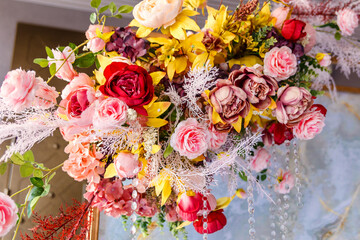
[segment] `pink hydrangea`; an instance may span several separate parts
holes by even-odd
[[[69,143],[69,144],[65,149],[65,153],[69,154],[69,159],[65,161],[62,169],[66,172],[73,178],[77,181],[81,181],[86,179],[89,181],[99,181],[100,179],[98,172],[98,169],[102,163],[99,160],[103,157],[102,153],[96,152],[96,146],[85,143],[81,143],[75,140]]]
[[[9,196],[4,194],[5,193],[0,192],[0,237],[4,236],[15,226],[18,219],[18,209],[15,203]]]
[[[250,164],[251,169],[257,172],[261,172],[263,170],[268,167],[268,163],[269,163],[271,156],[267,150],[263,148],[261,148],[256,154],[252,160]]]
[[[206,128],[202,125],[194,118],[190,118],[184,121],[183,121],[177,126],[173,135],[171,136],[170,145],[183,156],[185,156],[190,159],[194,159],[200,156],[206,152],[208,148],[208,132]]]
[[[337,23],[341,31],[342,35],[347,36],[351,36],[354,32],[357,27],[358,27],[359,21],[357,14],[352,10],[348,8],[346,9],[344,9],[337,12]]]
[[[76,75],[77,77],[77,73],[74,69],[72,64],[74,63],[76,58],[74,53],[71,51],[73,51],[68,45],[67,48],[66,46],[62,52],[58,49],[52,49],[52,52],[54,56],[53,58],[49,57],[48,56],[49,66],[51,66],[54,62],[56,65],[56,72],[57,70],[56,76],[60,79],[66,80],[67,81],[71,81]]]
[[[121,127],[126,121],[127,119],[127,113],[128,107],[124,102],[119,99],[110,97],[100,102],[96,107],[95,113],[94,115],[93,124],[96,129],[111,130]]]
[[[139,205],[137,210],[136,213],[141,216],[148,217],[153,217],[158,211],[158,209],[154,200],[153,202],[153,199],[149,200],[143,197],[139,201]]]
[[[325,125],[324,120],[325,122],[325,117],[326,109],[325,112],[317,108],[318,104],[317,106],[313,105],[313,107],[307,112],[302,120],[293,128],[293,132],[295,136],[299,139],[304,140],[308,140],[312,139],[318,134],[320,134],[323,129]],[[320,105],[323,109],[322,105]]]
[[[41,77],[36,77],[36,73],[33,71],[25,71],[21,69],[18,69],[8,72],[2,85],[0,91],[0,95],[4,100],[13,110],[18,112],[23,110],[26,108],[33,106],[36,96],[36,92],[39,87],[39,83],[43,81]]]
[[[297,59],[290,48],[286,46],[282,46],[281,48],[275,47],[265,54],[264,63],[264,74],[274,78],[278,81],[285,80],[292,76],[296,73],[297,69]]]

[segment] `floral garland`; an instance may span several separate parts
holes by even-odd
[[[165,221],[169,222],[171,232],[176,235],[192,222],[195,230],[205,236],[220,230],[227,224],[224,210],[235,197],[248,198],[250,218],[250,237],[254,239],[253,186],[273,200],[264,187],[266,178],[274,177],[270,190],[278,195],[288,195],[295,185],[299,191],[299,171],[291,172],[288,157],[284,169],[275,161],[276,157],[271,151],[275,146],[284,144],[288,147],[292,139],[310,140],[323,130],[326,112],[324,106],[315,103],[317,96],[323,93],[315,81],[321,74],[330,72],[331,54],[311,51],[316,43],[316,30],[327,28],[335,29],[334,36],[338,39],[352,35],[358,24],[358,14],[349,8],[339,9],[336,22],[328,22],[316,27],[291,16],[293,8],[290,1],[276,1],[280,6],[271,12],[269,0],[262,5],[256,0],[242,1],[232,13],[224,4],[214,9],[203,0],[144,0],[134,7],[111,4],[100,7],[102,0],[92,0],[91,5],[96,11],[89,16],[92,23],[86,33],[86,41],[78,46],[73,44],[55,49],[46,48],[47,58],[33,60],[42,67],[48,67],[52,76],[46,82],[33,71],[13,70],[7,74],[0,90],[1,141],[16,138],[1,159],[0,174],[5,173],[8,164],[20,165],[21,176],[30,178],[32,185],[18,192],[29,190],[19,215],[20,223],[26,209],[30,217],[38,200],[48,194],[53,173],[60,168],[77,181],[87,181],[85,197],[89,202],[72,228],[65,229],[74,236],[84,216],[90,205],[113,217],[130,218],[133,223],[132,235],[140,228],[146,235],[154,218],[158,217],[158,226],[163,226]],[[68,144],[65,151],[70,157],[54,169],[50,169],[35,161],[30,147],[53,133],[58,127]],[[10,196],[0,193],[0,237],[6,235],[18,220],[18,208]],[[231,197],[215,198],[210,189],[216,186],[216,175],[228,176],[233,187],[229,189]],[[126,27],[112,27],[104,25],[107,17],[120,18],[122,13],[132,12],[135,19]],[[60,94],[48,84],[54,77],[69,82]],[[206,12],[207,21],[202,29],[193,18]],[[93,76],[81,72],[80,68],[92,68]],[[275,176],[270,175],[270,159],[274,162]],[[248,185],[246,191],[236,185]],[[287,147],[287,156],[291,153]]]

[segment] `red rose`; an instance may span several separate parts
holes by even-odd
[[[211,234],[220,230],[227,224],[227,221],[222,209],[221,210],[210,212],[210,213],[207,218],[207,233],[210,234]],[[199,216],[194,222],[193,225],[196,231],[201,234],[204,234],[203,221],[203,216]]]
[[[192,221],[196,220],[197,216],[202,214],[203,206],[203,196],[201,193],[197,193],[190,191],[186,192],[188,193],[183,193],[180,198],[180,200],[177,207],[177,211],[179,215],[183,220]],[[210,210],[214,210],[216,206],[216,201],[215,197],[211,194],[207,195],[207,200],[208,206],[206,207]]]
[[[284,38],[291,41],[296,41],[303,37],[307,36],[306,35],[303,31],[306,25],[307,24],[302,21],[293,19],[289,19],[291,20],[286,20],[283,25],[282,32],[281,32]]]
[[[104,71],[104,75],[106,79],[106,83],[100,87],[100,90],[104,95],[117,98],[121,100],[140,114],[147,116],[147,113],[143,106],[151,102],[153,98],[154,94],[154,90],[152,78],[145,69],[139,66],[135,65],[129,65],[125,63],[121,62],[114,62],[107,66]]]
[[[271,134],[273,134],[275,144],[280,145],[286,140],[292,140],[294,136],[293,137],[292,129],[288,128],[286,125],[279,123],[273,123],[268,130]]]

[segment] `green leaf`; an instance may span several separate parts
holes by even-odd
[[[110,2],[109,6],[108,4],[110,12],[113,14],[117,11],[117,8],[114,2]]]
[[[261,181],[265,181],[267,177],[267,175],[261,175]]]
[[[105,6],[101,8],[100,7],[99,13],[102,13],[106,11],[109,7],[109,5],[107,5]]]
[[[336,40],[340,40],[342,37],[341,33],[340,32],[336,32],[334,36]]]
[[[40,65],[43,69],[44,68],[48,66],[48,60],[43,58],[37,58],[32,61],[36,64]]]
[[[27,214],[28,218],[30,218],[36,206],[36,205],[40,198],[40,196],[36,196],[38,197],[33,198],[30,203],[29,205],[28,203]]]
[[[101,2],[101,0],[92,0],[91,3],[91,7],[96,8],[96,9],[100,6]]]
[[[24,158],[21,154],[17,153],[14,153],[10,158],[10,159],[12,162],[13,163],[17,165],[21,165],[20,166],[24,164],[25,164]]]
[[[37,186],[33,187],[30,193],[30,196],[28,201],[31,202],[33,198],[34,199],[36,197],[40,197],[44,191],[44,188],[42,187],[35,187]]]
[[[88,68],[94,64],[95,60],[95,55],[92,53],[86,53],[82,55],[79,55],[74,64],[76,66],[82,68]]]
[[[339,26],[334,22],[332,22],[322,25],[318,26],[319,28],[323,28],[328,27],[338,30],[340,30]]]
[[[89,17],[91,23],[94,24],[95,23],[97,18],[97,14],[95,13],[91,13],[90,15],[90,19]]]
[[[50,190],[50,184],[46,184],[48,185],[44,186],[44,190],[42,194],[41,193],[41,197],[43,197],[47,196]]]
[[[120,14],[116,14],[118,15],[111,16],[119,19],[122,19],[122,15]]]
[[[42,179],[43,178],[33,177],[31,178],[30,179],[31,182],[34,186],[39,187],[43,187],[44,183]]]
[[[56,64],[55,63],[51,64],[51,65],[49,69],[49,71],[51,75],[55,75],[56,71]]]
[[[56,172],[52,173],[45,181],[47,185],[50,181],[51,181],[54,176],[55,176]]]
[[[265,174],[267,171],[267,169],[265,169],[260,172],[261,174]]]
[[[34,170],[34,167],[29,163],[25,163],[25,164],[20,166],[20,173],[21,177],[28,177],[32,175]]]
[[[129,5],[122,5],[124,6],[120,6],[118,10],[118,13],[130,13],[133,9],[133,7]]]
[[[2,163],[0,166],[0,175],[4,175],[7,170],[7,163],[5,162],[6,163]]]
[[[169,144],[165,150],[164,153],[164,158],[167,158],[173,151],[174,150],[172,146]]]
[[[33,153],[30,149],[29,151],[25,152],[23,155],[25,161],[29,162],[33,162],[35,161]]]
[[[247,181],[247,177],[244,171],[240,171],[239,174],[239,176],[243,181]]]
[[[54,58],[54,55],[52,51],[49,47],[46,46],[45,49],[48,57],[49,56],[50,58]]]
[[[69,47],[73,50],[77,48],[77,45],[73,43],[69,43]],[[74,53],[76,54],[74,55],[77,55],[79,50],[78,48]]]
[[[33,173],[33,176],[38,178],[42,178],[43,176],[43,172],[39,169],[35,169]]]

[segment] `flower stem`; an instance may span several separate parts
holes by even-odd
[[[31,185],[27,186],[27,187],[22,189],[15,193],[10,196],[12,198],[18,194],[32,187],[32,185]]]
[[[21,223],[23,215],[24,215],[25,209],[27,205],[28,200],[30,196],[31,191],[33,187],[32,185],[31,185],[28,192],[24,202],[20,216],[18,220],[18,221],[15,232],[14,233],[12,240],[15,240],[16,238],[16,236],[19,230],[19,227]]]
[[[89,40],[86,40],[86,41],[79,45],[74,49],[73,49],[69,55],[66,59],[64,59],[63,63],[61,65],[52,76],[48,79],[47,83],[49,83],[54,77],[57,73],[64,65],[73,53],[80,48],[88,43]]]

